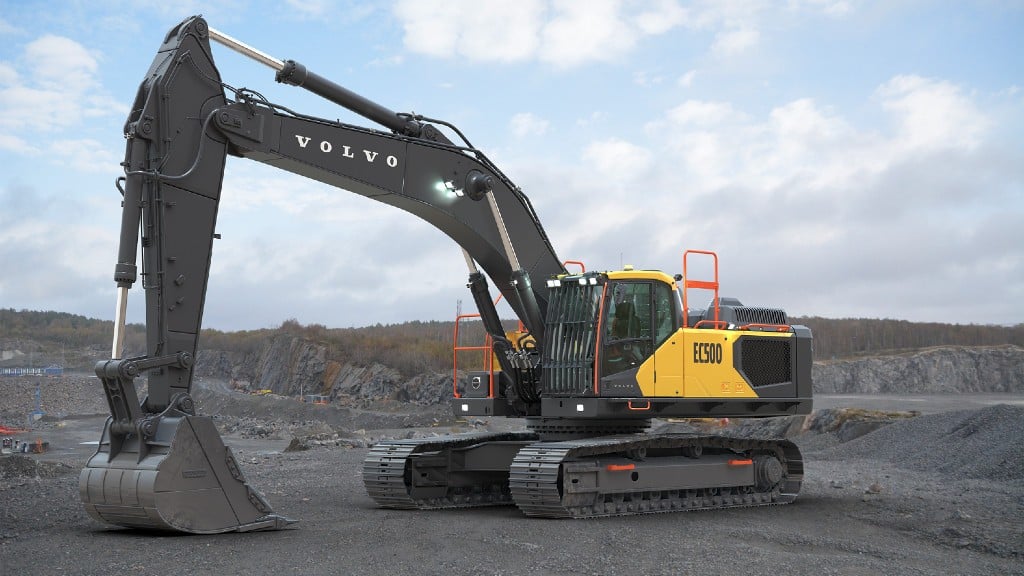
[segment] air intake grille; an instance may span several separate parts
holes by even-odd
[[[762,308],[754,307],[735,307],[736,324],[769,324],[784,325],[788,324],[787,317],[785,311],[781,309]]]
[[[768,385],[788,382],[792,380],[791,361],[791,348],[790,339],[772,338],[761,338],[744,336],[740,341],[741,349],[741,369],[751,386],[755,388]]]
[[[547,313],[543,356],[542,389],[545,394],[558,395],[578,395],[589,389],[593,381],[596,327],[598,321],[600,298],[603,285],[581,285],[575,282],[567,282],[561,286],[551,290]]]

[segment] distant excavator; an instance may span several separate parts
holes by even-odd
[[[112,358],[96,364],[111,410],[98,450],[80,476],[80,496],[91,517],[116,525],[197,533],[278,529],[289,525],[247,481],[209,417],[196,415],[190,396],[226,156],[252,159],[403,209],[431,223],[461,246],[469,271],[468,285],[491,343],[493,365],[456,386],[453,408],[456,415],[525,418],[526,431],[387,441],[372,447],[364,461],[363,478],[369,496],[384,508],[420,509],[513,504],[529,516],[576,518],[792,502],[799,490],[803,472],[800,451],[788,440],[648,433],[653,417],[766,417],[810,413],[812,338],[808,328],[789,324],[783,310],[747,306],[718,294],[718,260],[712,252],[688,251],[682,255],[682,275],[632,269],[570,272],[556,255],[527,196],[452,124],[414,114],[396,113],[314,73],[295,61],[281,61],[208,27],[202,17],[190,17],[169,31],[141,85],[124,128],[127,139],[119,253],[114,276],[118,291]],[[384,127],[384,131],[309,116],[224,83],[212,59],[211,39],[275,69],[277,81],[307,89]],[[148,350],[143,357],[122,358],[127,291],[139,278],[136,257],[141,239]],[[488,287],[487,276],[520,320],[520,330],[505,331]],[[714,265],[713,278],[690,278],[687,268],[692,257]],[[714,297],[706,310],[689,307],[690,289],[713,290]],[[134,380],[147,373],[147,395],[139,402]]]

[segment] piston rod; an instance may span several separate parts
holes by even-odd
[[[285,67],[284,61],[275,58],[211,27],[208,32],[211,39],[235,51],[267,66],[279,72]]]

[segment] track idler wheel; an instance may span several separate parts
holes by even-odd
[[[86,510],[96,520],[125,527],[164,530],[201,534],[237,531],[274,530],[283,528],[294,521],[275,514],[263,496],[247,484],[235,458],[223,442],[210,417],[182,415],[160,417],[143,423],[136,434],[124,434],[108,419],[99,448],[80,475],[79,490]],[[115,452],[111,454],[112,438]]]
[[[782,464],[775,456],[765,455],[754,457],[754,467],[755,485],[758,490],[763,491],[768,491],[777,485],[783,479],[784,471]]]

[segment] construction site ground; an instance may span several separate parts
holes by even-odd
[[[195,391],[200,411],[214,415],[251,484],[262,491],[278,513],[299,520],[292,528],[277,532],[196,536],[141,532],[100,524],[88,517],[78,498],[78,473],[94,450],[105,417],[93,406],[40,420],[18,437],[46,439],[51,449],[43,455],[0,455],[0,576],[44,575],[289,574],[317,575],[356,574],[409,575],[765,574],[864,575],[887,574],[1024,574],[1024,395],[818,397],[815,406],[918,411],[920,416],[899,419],[851,440],[834,431],[805,431],[792,437],[804,450],[805,478],[800,497],[791,505],[573,521],[524,518],[514,507],[440,511],[399,511],[378,509],[362,489],[361,464],[367,446],[378,439],[521,427],[523,421],[500,419],[455,422],[439,407],[408,407],[407,411],[357,412],[235,392],[209,381]],[[8,426],[13,412],[9,393],[2,405]],[[99,395],[102,409],[102,392],[98,385],[86,393]],[[92,386],[86,379],[72,386]]]

